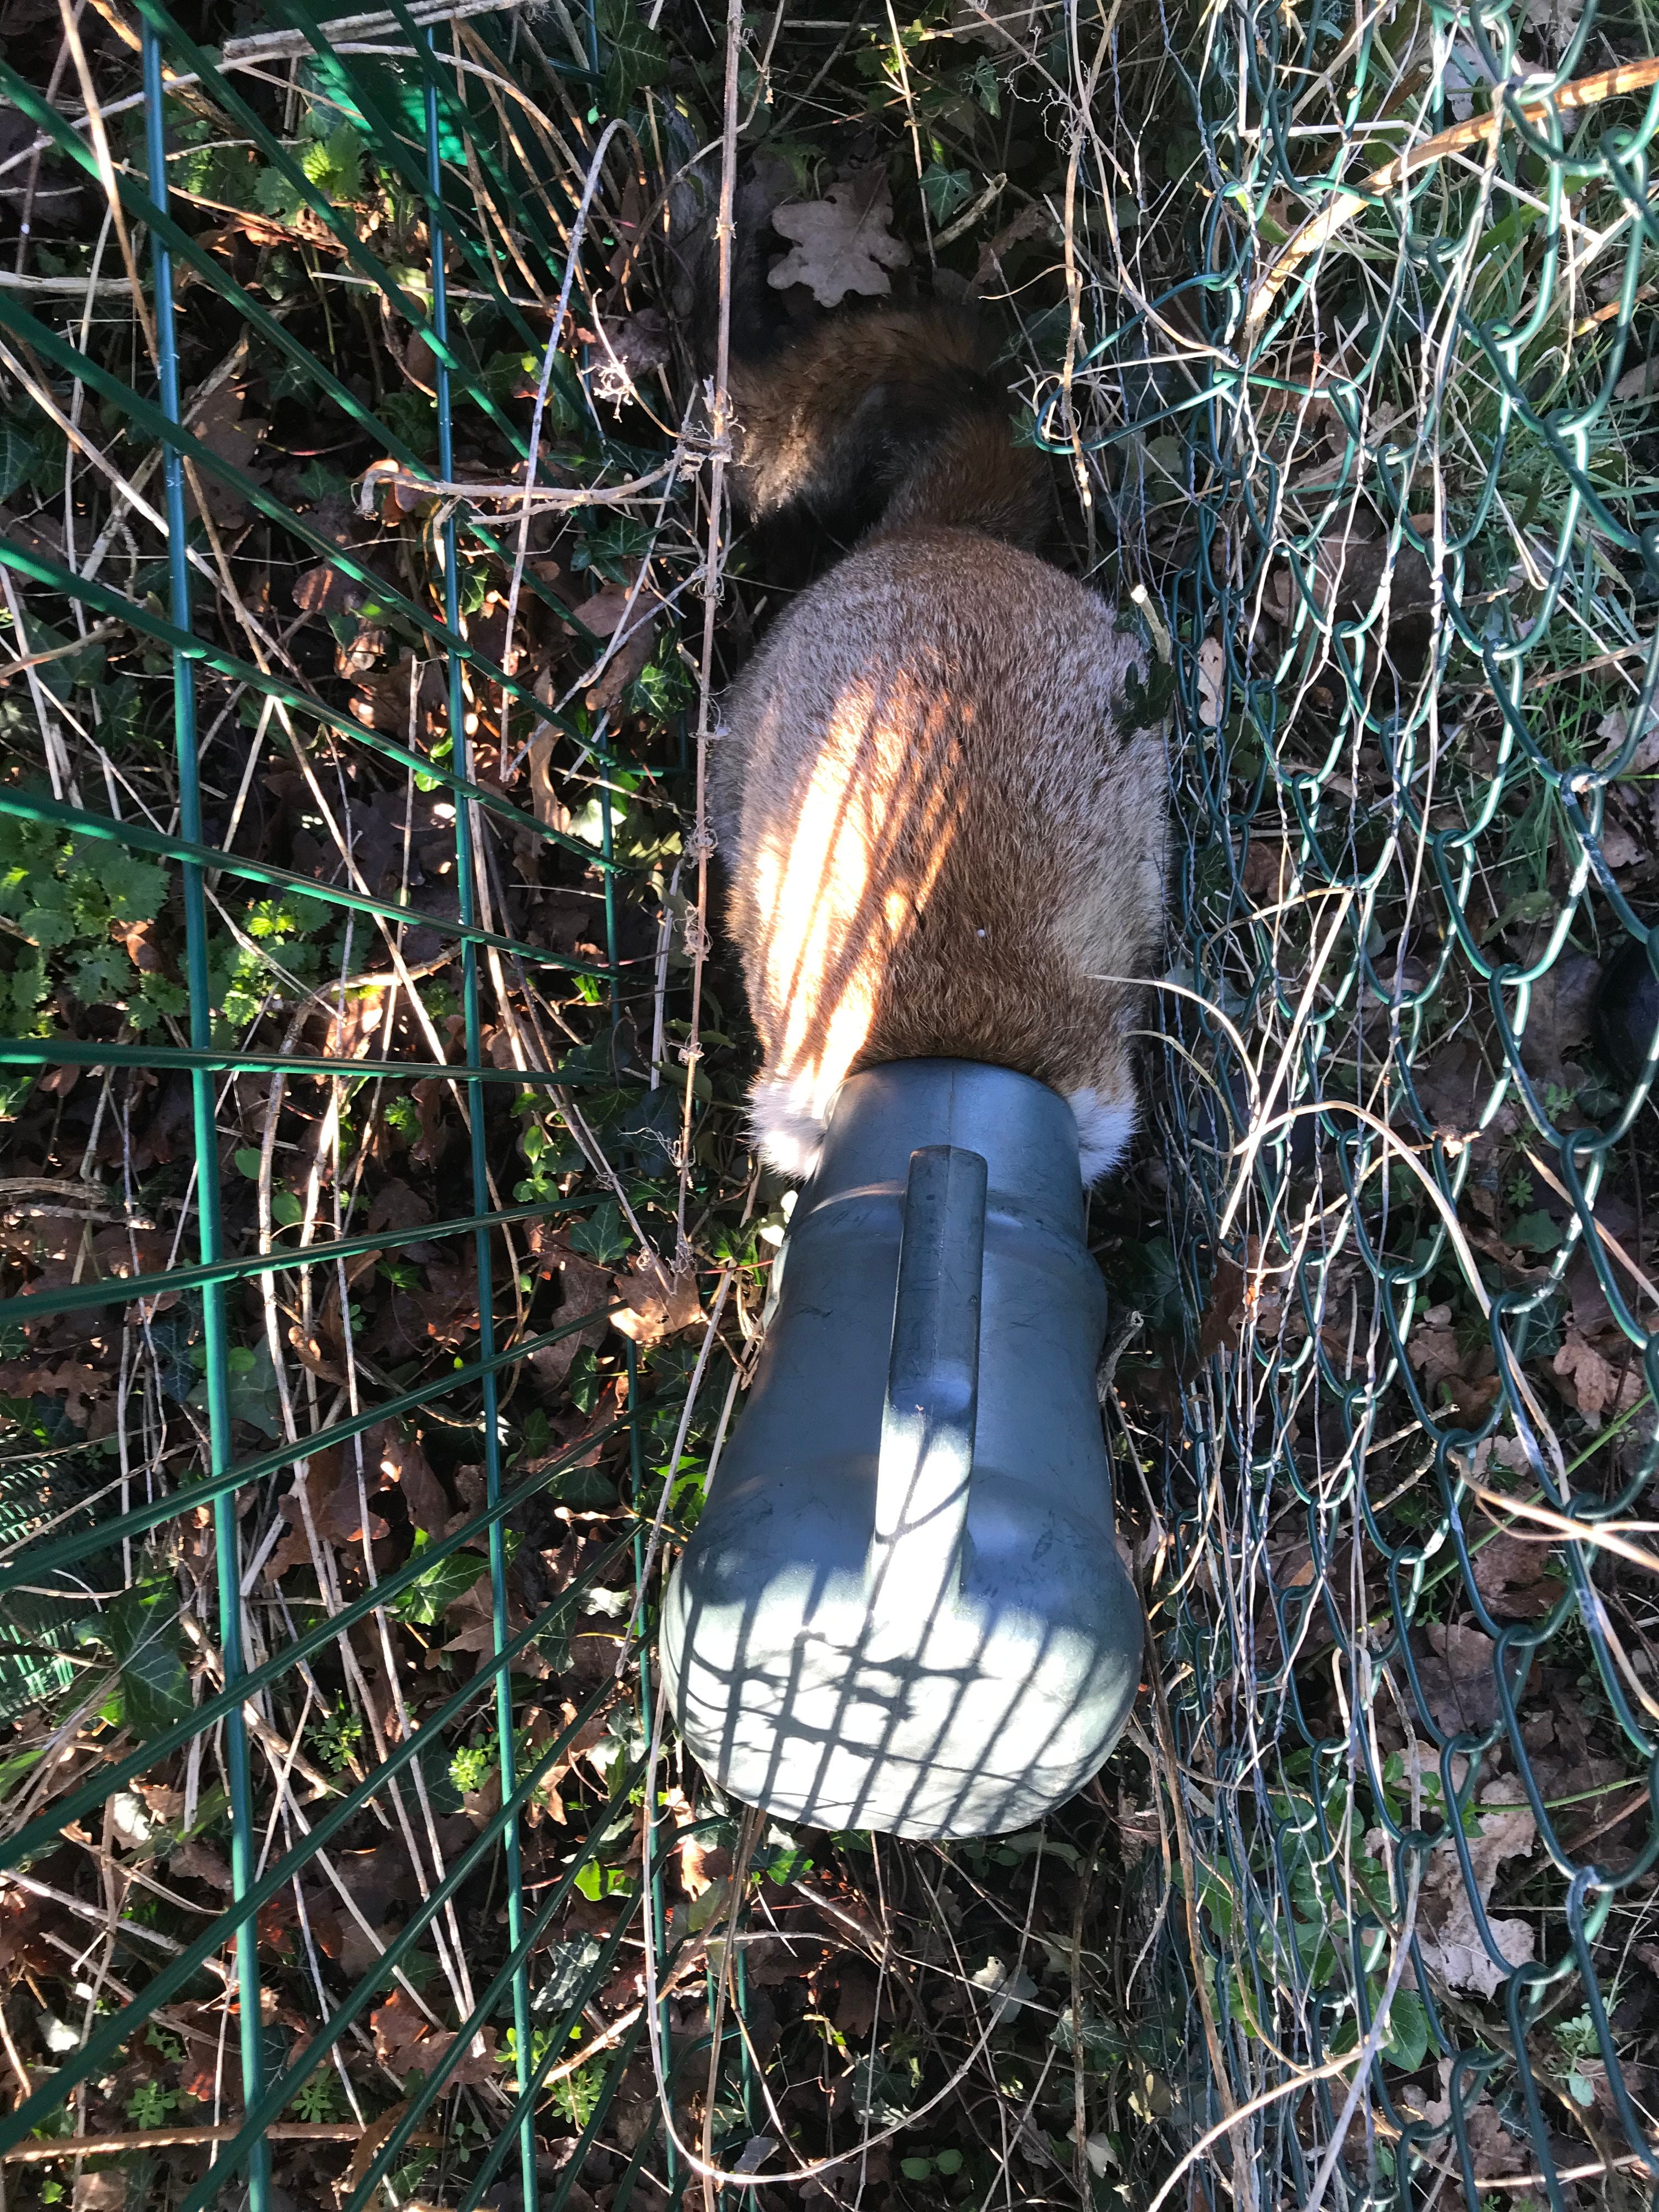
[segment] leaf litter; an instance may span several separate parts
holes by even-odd
[[[1205,1256],[1172,1208],[1167,1132],[1146,1141],[1106,1212],[1101,1257],[1120,1299],[1142,1314],[1107,1396],[1126,1540],[1145,1577],[1179,1753],[1159,1740],[1152,1680],[1096,1798],[1079,1799],[1043,1838],[988,1839],[938,1854],[856,1837],[768,1835],[740,1868],[741,1814],[673,1766],[665,1908],[679,1946],[666,1999],[675,2048],[712,2033],[707,1978],[740,1903],[745,2018],[776,2115],[699,2087],[676,2123],[749,2174],[852,2148],[869,2203],[1150,2193],[1212,2123],[1195,1935],[1238,2022],[1254,2021],[1241,2095],[1267,2084],[1267,2053],[1298,2048],[1309,1994],[1351,2027],[1361,1916],[1390,1906],[1387,1829],[1360,1788],[1351,1863],[1318,1839],[1344,1821],[1287,1710],[1316,1740],[1358,1745],[1341,1660],[1381,1654],[1399,1589],[1425,1709],[1377,1695],[1371,1797],[1435,1831],[1439,1760],[1416,1747],[1500,1729],[1474,1780],[1468,1838],[1474,1895],[1443,1832],[1423,1853],[1419,1944],[1445,2019],[1485,2049],[1502,2031],[1502,1972],[1478,1938],[1476,1901],[1510,1964],[1563,1955],[1550,1864],[1516,1770],[1523,1755],[1567,1841],[1632,1860],[1644,1821],[1624,1787],[1633,1768],[1597,1675],[1559,1637],[1512,1681],[1518,1729],[1500,1726],[1496,1628],[1538,1623],[1569,1587],[1557,1542],[1463,1515],[1473,1575],[1455,1557],[1412,1415],[1378,1421],[1357,1454],[1328,1395],[1396,1380],[1399,1352],[1335,1201],[1328,1130],[1285,1149],[1308,1269],[1258,1221],[1237,1255]],[[544,2155],[568,2161],[608,2082],[612,2100],[572,2191],[576,2212],[612,2203],[658,2112],[648,2063],[623,2023],[638,2023],[639,1756],[624,1629],[627,1540],[666,1493],[671,1526],[696,1512],[723,1407],[748,1370],[772,1251],[737,1135],[744,1066],[734,977],[704,968],[705,1031],[693,1060],[687,984],[696,963],[684,728],[696,718],[701,587],[692,504],[533,515],[512,648],[538,705],[508,706],[475,665],[462,678],[473,779],[570,842],[532,856],[522,832],[482,833],[489,926],[584,966],[533,976],[482,956],[483,1051],[498,1069],[556,1067],[613,1180],[545,1091],[485,1085],[489,1203],[546,1206],[544,1220],[492,1233],[494,1340],[511,1347],[563,1330],[502,1373],[504,1486],[550,1478],[501,1533],[509,1632],[562,1597],[515,1671],[515,1765],[545,1759],[523,1826],[525,1881],[563,1902],[530,1964],[538,2025],[579,2007],[583,2026],[537,2117]],[[408,915],[395,946],[313,902],[247,896],[221,878],[214,1018],[249,1049],[362,1060],[362,1085],[244,1073],[218,1099],[228,1249],[295,1247],[365,1231],[378,1241],[325,1284],[285,1265],[231,1303],[233,1440],[242,1456],[415,1389],[428,1401],[343,1443],[322,1443],[247,1506],[258,1650],[416,1570],[261,1709],[252,1754],[260,1815],[292,1823],[294,1759],[346,1789],[412,1737],[422,1753],[356,1820],[291,1910],[262,1917],[273,2026],[297,2036],[321,1996],[305,1932],[349,1987],[501,1803],[488,1698],[441,1729],[440,1702],[485,1680],[496,1631],[482,1530],[434,1567],[422,1553],[477,1522],[488,1498],[482,1395],[452,1381],[484,1339],[472,1212],[471,1103],[445,1081],[382,1079],[378,1063],[459,1056],[453,794],[203,675],[211,829],[237,850],[318,884],[359,884]],[[816,305],[951,296],[1006,318],[1023,400],[1053,399],[1070,364],[1091,507],[1060,525],[1079,569],[1132,539],[1155,599],[1187,556],[1195,479],[1174,435],[1125,422],[1124,387],[1085,365],[1095,297],[1178,287],[1190,267],[1188,179],[1208,176],[1151,18],[1118,26],[1128,64],[1085,115],[1054,8],[962,7],[896,33],[781,40],[744,91],[744,143],[789,178],[769,288]],[[438,767],[455,741],[442,652],[395,599],[437,617],[437,504],[283,359],[267,328],[228,346],[201,281],[182,295],[185,401],[208,451],[276,496],[305,528],[268,528],[244,490],[205,477],[227,572],[204,533],[197,619],[240,659]],[[1233,905],[1237,843],[1192,859],[1205,942],[1271,935],[1281,997],[1326,1021],[1304,927],[1315,785],[1340,848],[1397,802],[1369,734],[1321,769],[1346,668],[1325,631],[1369,623],[1397,684],[1427,620],[1426,562],[1364,514],[1322,515],[1318,490],[1342,446],[1334,410],[1263,401],[1285,524],[1268,556],[1266,617],[1248,637],[1204,627],[1191,686],[1197,748],[1249,823],[1248,906]],[[1600,1287],[1567,1253],[1571,1212],[1528,1168],[1533,1110],[1510,1082],[1488,994],[1429,1002],[1412,1068],[1382,1099],[1413,1147],[1439,1140],[1489,1292],[1539,1294],[1511,1348],[1565,1448],[1624,1472],[1643,1370]],[[19,1656],[4,1791],[13,1824],[152,1739],[220,1679],[204,1509],[186,1508],[158,1550],[114,1546],[87,1564],[95,1600],[43,1601]],[[447,2202],[499,2126],[514,2083],[510,2011],[458,2055],[453,2036],[501,1954],[497,1862],[438,1917],[327,2078],[338,2142],[273,2142],[279,2186],[301,2203],[355,2184],[422,2082],[457,2055],[456,2083],[393,2178],[404,2200]],[[21,1526],[75,1510],[115,1476],[173,1485],[204,1421],[202,1317],[193,1295],[23,1319],[0,1381],[17,1408]],[[177,1261],[191,1204],[187,1079],[56,1072],[9,1101],[9,1166],[118,1218],[4,1216],[9,1289],[35,1295]],[[184,1898],[150,1924],[182,1942],[224,1907],[230,1834],[215,1750],[161,1761],[127,1793],[143,1808],[62,1834],[31,1869],[64,1904],[0,1892],[0,1966],[52,1996],[55,2021],[85,2015],[65,1972],[91,1935],[137,1984],[154,1864]],[[389,428],[433,459],[430,348],[394,322],[340,317],[339,246],[223,118],[170,105],[183,221]],[[629,161],[606,168],[544,418],[543,481],[566,491],[665,451],[673,324],[639,246],[649,203]],[[100,874],[70,841],[21,849],[51,934],[35,989],[8,934],[5,984],[22,1016],[94,1038],[180,1040],[187,1011],[180,921],[162,870]],[[47,784],[65,762],[96,803],[106,770],[156,820],[173,818],[166,670],[136,634],[61,659],[40,711],[6,724]],[[1443,1427],[1487,1424],[1502,1397],[1499,1366],[1480,1302],[1444,1261],[1424,1261],[1435,1221],[1392,1174],[1361,1186],[1425,1293],[1395,1316],[1405,1369]],[[1271,1425],[1290,1460],[1261,1527],[1225,1525],[1228,1507],[1187,1486],[1183,1411],[1224,1362],[1324,1378],[1283,1389]],[[1534,965],[1576,861],[1556,818],[1499,809],[1472,849],[1471,927],[1486,959]],[[674,145],[682,100],[719,112],[722,57],[673,16],[601,9],[602,115],[631,111]],[[1563,1127],[1589,1127],[1610,1074],[1597,1044],[1600,943],[1536,979],[1520,1058]],[[285,134],[305,168],[394,258],[399,283],[430,259],[421,215],[301,76]],[[7,383],[8,534],[86,559],[111,518],[96,471],[21,466],[46,417]],[[1384,1060],[1392,1002],[1454,939],[1379,898],[1354,942],[1365,989],[1335,1003],[1370,1080]],[[236,2091],[143,2042],[88,2089],[82,2126]],[[1604,820],[1601,857],[1623,891],[1654,884],[1653,733],[1644,726]],[[1466,836],[1499,738],[1468,692],[1430,827]],[[491,399],[526,434],[543,360],[481,314],[467,325]],[[1390,2090],[1444,2121],[1447,2063],[1396,1992]],[[467,638],[492,659],[517,563],[461,533]],[[1054,86],[1084,129],[1113,135],[1127,187],[1107,207],[1081,166],[1075,204]],[[1596,1210],[1641,1267],[1654,1268],[1637,1139]],[[518,465],[483,409],[459,401],[455,471],[475,484]],[[1283,695],[1279,757],[1249,814],[1248,684]],[[1535,1479],[1507,1416],[1466,1455],[1483,1481],[1522,1494]],[[1533,2154],[1478,2100],[1467,2124],[1480,2175],[1529,2171]],[[14,6],[16,66],[44,88],[59,57],[52,11]],[[1628,691],[1583,701],[1584,750],[1601,760],[1629,736]],[[38,185],[47,253],[90,274],[88,241],[46,221],[69,179],[48,159]],[[717,580],[732,665],[765,595],[737,572]],[[708,1377],[673,1466],[684,1393],[721,1284],[732,1278]],[[1199,1700],[1191,1654],[1237,1650],[1240,1622],[1261,1631],[1248,1663]],[[129,51],[101,18],[82,31],[112,98],[131,87]],[[163,547],[136,509],[111,542],[157,590]],[[1635,1581],[1596,1567],[1610,1620],[1639,1653]],[[593,143],[556,70],[535,76],[567,146]],[[74,618],[33,583],[19,587],[36,646]],[[1223,1730],[1250,1716],[1244,1782],[1209,1771]],[[1270,1074],[1284,1030],[1225,982]],[[199,2178],[202,2152],[158,2152],[157,2203]],[[1571,11],[1531,13],[1528,64],[1564,41]],[[635,1388],[643,1481],[610,1431]],[[82,2173],[76,2195],[126,2203],[125,2175]],[[1357,1468],[1375,1524],[1344,1519],[1341,1486]],[[181,2015],[216,2040],[220,1984]]]

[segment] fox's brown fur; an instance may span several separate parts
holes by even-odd
[[[741,435],[735,489],[742,507],[775,540],[791,529],[846,539],[879,520],[890,529],[912,520],[972,528],[1035,549],[1050,520],[1048,466],[1033,450],[1015,448],[1008,432],[1006,398],[989,377],[981,336],[964,318],[933,309],[858,313],[827,323],[770,359],[734,362],[729,385]]]
[[[1028,550],[1045,526],[1047,462],[1012,441],[1006,399],[987,382],[959,325],[929,313],[875,313],[834,323],[763,368],[735,374],[741,492],[760,518],[843,515],[873,477],[881,517],[870,535],[781,617],[729,695],[711,774],[715,830],[731,875],[730,914],[763,1056],[751,1103],[762,1152],[786,1173],[809,1172],[836,1086],[858,1067],[902,1058],[947,1055],[1002,1064],[1051,1085],[1074,1104],[1085,1182],[1113,1164],[1133,1126],[1129,1035],[1136,993],[1120,979],[1141,973],[1158,933],[1164,864],[1164,763],[1157,733],[1128,729],[1125,686],[1140,652],[1102,599]]]

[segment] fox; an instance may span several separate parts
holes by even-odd
[[[726,927],[738,953],[761,1062],[748,1097],[752,1139],[763,1161],[788,1180],[811,1176],[837,1090],[850,1075],[884,1062],[927,1057],[985,1061],[1036,1079],[1071,1104],[1085,1188],[1121,1162],[1136,1123],[1133,1043],[1142,977],[1160,939],[1165,860],[1166,763],[1160,730],[1135,726],[1147,676],[1143,647],[1108,601],[1043,556],[1054,508],[1050,459],[1015,435],[1012,396],[997,380],[982,328],[953,307],[885,304],[838,313],[769,343],[754,335],[754,317],[733,314],[728,373],[733,507],[765,545],[823,544],[831,562],[776,617],[723,698],[708,769],[709,822],[726,875]]]

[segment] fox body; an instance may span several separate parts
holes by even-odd
[[[733,371],[739,498],[775,540],[811,530],[859,538],[854,549],[793,601],[728,694],[710,771],[714,828],[730,875],[729,915],[763,1057],[751,1097],[754,1135],[766,1160],[791,1176],[811,1171],[834,1093],[848,1074],[880,1062],[929,1056],[988,1061],[1037,1078],[1073,1105],[1085,1183],[1119,1159],[1134,1124],[1130,1042],[1139,975],[1158,936],[1164,870],[1165,770],[1161,738],[1133,722],[1127,687],[1144,673],[1139,646],[1099,598],[1036,555],[1047,516],[1047,462],[1012,440],[1006,400],[980,368],[972,332],[942,313],[879,311],[831,323],[774,357]]]

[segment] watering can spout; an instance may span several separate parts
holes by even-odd
[[[961,1147],[942,1145],[917,1149],[909,1160],[877,1479],[875,1518],[869,1563],[871,1609],[874,1622],[909,1621],[950,1607],[959,1591],[977,1414],[980,1334],[988,1171],[983,1156]]]

